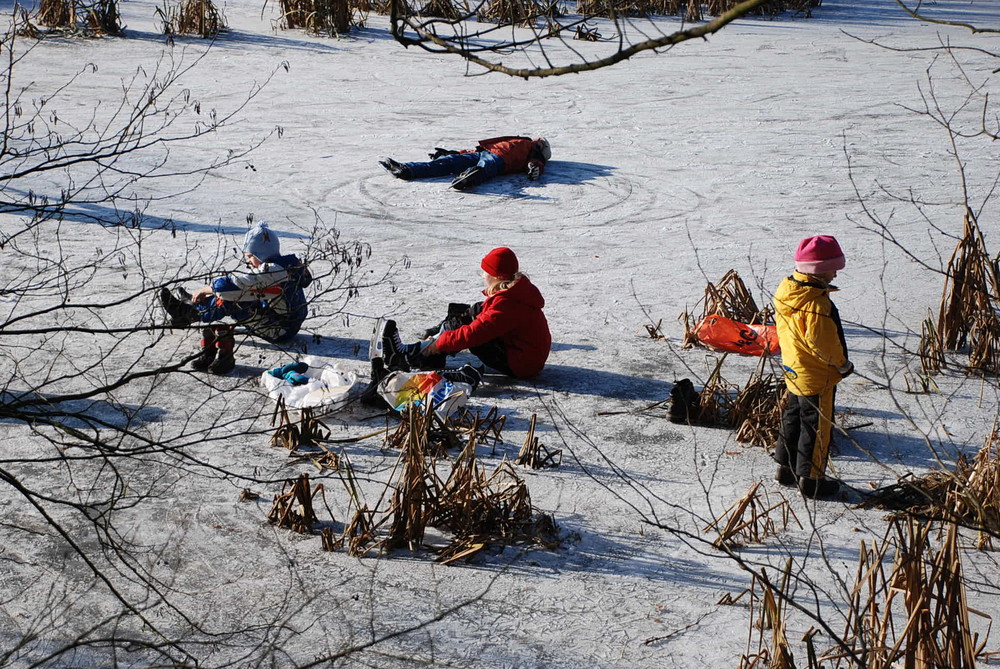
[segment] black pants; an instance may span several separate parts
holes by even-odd
[[[797,477],[822,478],[825,474],[832,437],[832,420],[835,390],[834,386],[820,395],[802,396],[789,392],[787,405],[783,413],[780,430],[774,457],[778,464],[791,468]]]
[[[515,376],[510,367],[505,346],[503,340],[498,338],[479,346],[470,348],[469,351],[487,366],[506,375],[511,377]],[[446,329],[456,329],[462,325],[470,324],[482,313],[483,302],[476,302],[460,318],[461,323],[451,322],[446,321]]]

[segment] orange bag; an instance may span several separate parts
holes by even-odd
[[[719,315],[709,315],[694,326],[694,333],[698,342],[710,349],[746,355],[756,356],[777,354],[780,350],[775,325],[752,325],[741,323]]]

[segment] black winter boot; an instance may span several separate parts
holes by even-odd
[[[371,360],[371,381],[361,393],[359,400],[362,404],[376,408],[383,409],[391,409],[388,402],[380,395],[378,391],[381,381],[390,373],[385,367],[383,359],[376,357]]]
[[[164,286],[159,292],[159,299],[173,327],[185,327],[198,320],[198,311],[190,299],[190,295],[181,288],[177,288],[174,294]]]
[[[386,366],[392,371],[410,371],[412,367],[418,364],[420,344],[404,344],[399,336],[398,329],[394,320],[386,320],[382,336],[382,350]]]
[[[195,371],[204,372],[208,371],[210,367],[216,359],[216,338],[214,328],[205,326],[202,330],[202,338],[200,343],[201,349],[201,353],[199,357],[192,361],[191,366]]]
[[[233,371],[235,367],[235,358],[234,353],[235,343],[234,326],[222,325],[224,326],[215,326],[215,345],[217,350],[217,354],[215,359],[208,368],[209,372],[216,375],[226,375]]]
[[[793,471],[790,467],[779,465],[774,478],[780,485],[787,486],[795,486],[798,480]]]
[[[480,167],[476,166],[467,169],[453,179],[451,184],[452,188],[461,191],[467,190],[481,183],[483,178],[484,169]]]
[[[440,372],[441,377],[453,382],[468,383],[474,392],[480,383],[485,372],[485,367],[481,366],[477,368],[469,364],[466,364],[459,368],[452,370],[444,370]]]
[[[825,477],[819,478],[800,477],[798,480],[798,486],[801,493],[805,497],[813,499],[828,498],[836,494],[840,488],[839,481]]]
[[[381,166],[394,177],[404,180],[409,180],[411,177],[410,169],[405,165],[391,158],[387,158],[379,161],[380,166]]]

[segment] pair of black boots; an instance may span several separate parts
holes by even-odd
[[[447,355],[443,353],[425,357],[420,354],[421,343],[405,344],[400,337],[395,321],[388,320],[378,325],[382,327],[381,333],[376,332],[375,336],[380,340],[382,356],[373,356],[371,363],[372,369],[370,383],[361,394],[360,401],[364,404],[381,408],[390,408],[378,391],[381,381],[393,371],[436,370],[442,378],[455,382],[469,384],[474,391],[482,381],[485,368],[466,364],[456,369],[444,369],[447,363]],[[468,314],[471,305],[456,303],[449,304],[448,316],[440,323],[424,332],[425,339],[447,330],[455,329],[472,321]]]
[[[831,498],[840,491],[840,484],[837,480],[824,477],[819,478],[805,477],[797,477],[790,467],[779,465],[774,478],[779,484],[787,486],[796,486],[804,497],[815,499]]]
[[[235,367],[235,358],[234,354],[235,342],[234,326],[223,324],[203,327],[200,354],[191,364],[192,369],[201,372],[207,372],[217,375],[228,375]],[[179,286],[172,291],[163,286],[159,293],[159,299],[170,321],[171,327],[187,327],[199,319],[199,315],[189,293]]]

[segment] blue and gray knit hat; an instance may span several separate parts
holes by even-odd
[[[245,239],[243,248],[244,252],[252,254],[262,261],[266,262],[280,255],[278,236],[263,222],[259,222],[247,232]]]

